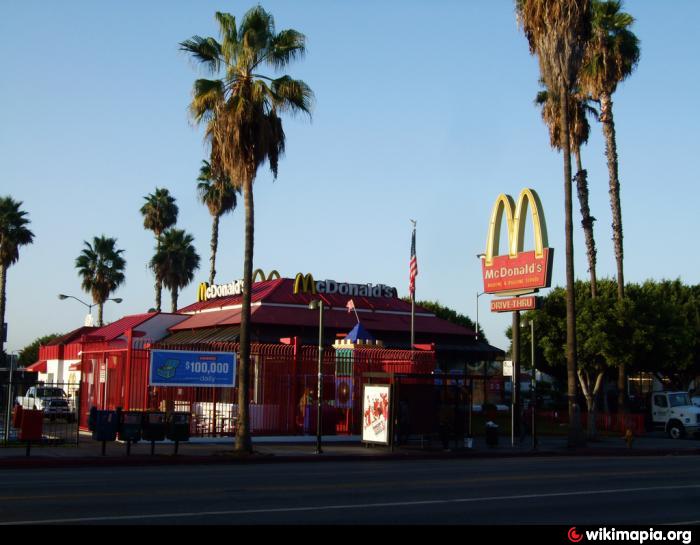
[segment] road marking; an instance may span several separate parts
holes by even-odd
[[[35,524],[51,524],[82,523],[137,520],[149,520],[161,518],[185,518],[211,516],[226,516],[281,513],[292,513],[318,511],[347,510],[357,509],[366,510],[372,508],[403,507],[431,505],[469,503],[493,501],[507,501],[564,497],[601,495],[637,492],[645,492],[700,489],[700,484],[694,485],[614,489],[537,494],[465,498],[454,499],[421,500],[415,501],[371,503],[283,508],[269,508],[238,510],[150,514],[53,519],[0,522],[1,526]]]

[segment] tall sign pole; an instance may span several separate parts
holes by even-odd
[[[495,312],[512,312],[512,348],[511,441],[513,445],[519,437],[522,423],[521,414],[520,373],[521,352],[520,348],[520,311],[536,309],[538,298],[530,295],[551,285],[551,273],[553,258],[553,248],[548,247],[546,224],[540,198],[534,190],[525,187],[520,193],[517,204],[510,195],[500,194],[493,207],[490,221],[485,255],[481,256],[484,292],[501,297],[513,297],[509,299],[492,301],[491,310]],[[532,219],[535,250],[524,251],[524,241],[525,221],[529,210]],[[506,221],[508,240],[508,251],[502,255],[499,252],[500,234],[504,216]],[[534,364],[534,343],[533,345],[533,366]]]

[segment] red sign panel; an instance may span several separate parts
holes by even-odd
[[[534,296],[528,296],[526,297],[519,297],[503,299],[495,299],[491,301],[491,312],[506,312],[526,310],[535,310],[537,307],[537,298]]]
[[[553,255],[553,248],[544,248],[542,257],[537,257],[534,251],[520,252],[516,257],[512,258],[508,255],[494,256],[491,265],[486,266],[486,260],[482,258],[482,271],[484,283],[484,292],[489,293],[507,293],[549,287],[551,282],[551,274]]]

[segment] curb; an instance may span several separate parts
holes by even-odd
[[[549,450],[518,452],[469,451],[416,453],[397,452],[368,455],[346,454],[326,454],[280,455],[260,453],[242,457],[226,453],[207,455],[137,455],[117,457],[69,457],[63,458],[19,457],[0,460],[0,469],[45,469],[91,467],[129,467],[152,466],[203,465],[238,465],[282,463],[339,462],[362,461],[370,462],[397,461],[508,458],[579,457],[632,456],[683,456],[700,455],[700,449],[653,449],[599,448],[594,449]]]

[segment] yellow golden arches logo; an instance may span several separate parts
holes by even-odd
[[[260,276],[260,281],[263,281],[275,279],[279,279],[281,274],[276,270],[271,271],[266,279],[265,272],[259,268],[254,271],[253,276],[252,283],[256,283],[258,276]]]
[[[302,273],[298,273],[295,278],[293,293],[298,294],[299,292],[316,294],[316,284],[313,277],[311,273],[304,275]]]
[[[534,190],[526,188],[521,191],[516,206],[511,196],[503,194],[499,195],[492,210],[489,227],[485,259],[485,265],[490,267],[493,263],[493,258],[499,255],[499,249],[500,233],[503,216],[505,212],[508,232],[508,253],[511,258],[517,257],[519,253],[523,251],[525,218],[529,207],[531,211],[535,249],[535,258],[542,258],[544,254],[544,249],[548,247],[548,239],[545,219],[540,198]]]
[[[197,301],[199,302],[206,301],[207,297],[206,292],[209,285],[207,282],[201,282],[198,287],[197,296]]]

